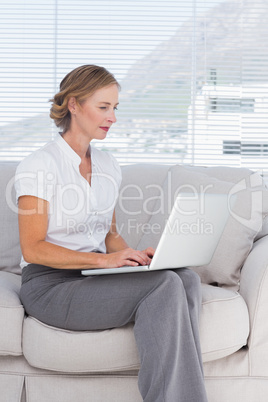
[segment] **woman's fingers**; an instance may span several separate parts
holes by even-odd
[[[129,248],[123,250],[109,254],[106,255],[107,266],[110,267],[120,267],[126,265],[134,266],[141,265],[149,265],[151,258],[143,251],[136,250]]]
[[[151,248],[153,247],[149,247],[144,250],[143,251],[148,257],[152,258],[155,252],[155,249]]]
[[[147,255],[147,254],[142,251],[131,249],[126,249],[126,254],[127,260],[132,260],[140,265],[148,265],[150,261],[150,260]]]

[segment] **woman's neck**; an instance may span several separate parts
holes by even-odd
[[[81,136],[74,135],[72,132],[68,131],[65,133],[61,135],[64,139],[73,150],[79,155],[82,160],[88,158],[90,158],[90,143],[85,139]]]

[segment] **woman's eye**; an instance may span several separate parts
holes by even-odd
[[[102,110],[106,110],[109,108],[107,107],[98,107]],[[118,108],[116,107],[114,107],[114,110],[118,110]]]

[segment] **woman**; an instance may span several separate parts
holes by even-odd
[[[151,247],[141,251],[130,248],[116,230],[114,207],[118,195],[121,178],[120,168],[112,156],[91,146],[91,139],[104,140],[109,129],[116,120],[115,113],[118,103],[119,85],[112,74],[102,67],[86,65],[71,71],[61,82],[60,91],[52,100],[51,117],[62,131],[57,138],[25,159],[18,167],[16,177],[16,188],[19,210],[19,225],[22,254],[22,276],[21,299],[28,314],[49,325],[72,330],[99,330],[121,326],[134,321],[134,332],[140,357],[139,388],[145,402],[202,402],[207,401],[204,386],[198,328],[198,320],[201,301],[199,277],[192,271],[184,269],[145,273],[137,273],[84,277],[81,273],[81,269],[118,267],[126,265],[147,265],[155,252]]]

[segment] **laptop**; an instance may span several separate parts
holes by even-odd
[[[200,194],[179,193],[175,201],[171,212],[166,222],[154,255],[151,261],[150,265],[140,266],[127,266],[111,268],[102,268],[82,270],[82,275],[100,275],[126,273],[141,272],[149,272],[155,270],[173,269],[194,266],[200,266],[208,264],[211,260],[222,234],[230,213],[230,200],[227,194],[200,193]]]

